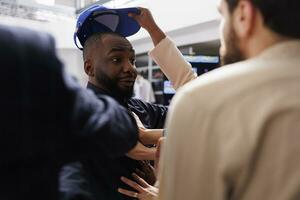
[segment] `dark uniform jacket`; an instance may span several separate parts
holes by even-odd
[[[91,155],[104,155],[113,159],[123,154],[137,144],[137,128],[127,111],[111,98],[98,95],[98,99],[92,93],[80,88],[77,83],[63,72],[62,65],[56,57],[53,38],[48,35],[35,32],[25,29],[0,26],[0,71],[1,75],[0,84],[1,97],[0,102],[0,113],[1,117],[0,132],[0,186],[0,200],[58,200],[58,174],[61,166],[71,161],[79,161]],[[119,121],[125,122],[120,125]]]
[[[136,161],[125,156],[114,159],[108,158],[100,154],[98,157],[92,157],[80,163],[74,163],[63,168],[61,175],[61,182],[62,200],[83,200],[87,199],[98,200],[122,200],[133,199],[121,194],[117,191],[118,187],[130,189],[119,180],[121,176],[131,177],[131,173],[135,171],[136,168],[140,168],[138,161]],[[163,128],[168,108],[164,106],[148,103],[138,99],[126,99],[119,97],[116,95],[100,89],[88,82],[88,88],[95,92],[96,95],[101,95],[105,94],[111,96],[130,111],[134,112],[140,119],[146,128]],[[119,121],[120,125],[121,124],[126,122]]]

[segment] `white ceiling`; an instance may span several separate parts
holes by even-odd
[[[183,1],[171,0],[114,0],[114,6],[118,2],[123,1],[127,2],[123,7],[136,6],[146,7],[150,9],[158,25],[170,36],[171,36],[178,46],[185,46],[214,41],[218,40],[219,15],[216,7],[218,0],[185,0],[183,5]],[[89,4],[95,2],[94,0],[55,0],[56,6],[44,5],[54,0],[0,0],[0,21],[7,22],[12,25],[19,25],[46,31],[52,33],[55,37],[57,41],[58,47],[65,48],[75,48],[72,40],[75,27],[75,10],[74,5],[80,3]],[[141,29],[137,34],[128,38],[133,44],[138,54],[141,54],[146,52],[153,47],[152,43],[147,32]],[[55,20],[51,21],[49,16],[45,17],[47,23],[34,23],[30,21],[26,21],[26,11],[29,17],[34,17],[37,12],[37,9],[43,9],[47,11],[52,11],[54,17],[59,16],[59,13],[71,14],[72,16],[66,19]],[[8,10],[1,10],[4,2],[11,4],[19,4],[26,5],[28,9],[31,6],[34,10],[27,10],[22,6],[24,16],[14,19],[10,18],[5,20],[2,16],[6,17],[3,12]],[[38,4],[37,1],[44,1],[44,4]],[[100,0],[99,2],[109,1],[107,0]],[[12,11],[16,14],[16,10],[12,9]],[[10,8],[9,6],[5,8]]]

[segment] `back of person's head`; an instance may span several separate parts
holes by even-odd
[[[65,130],[63,124],[70,108],[66,105],[71,105],[72,100],[63,95],[65,85],[63,80],[62,65],[56,56],[55,49],[54,39],[47,34],[37,32],[22,28],[0,26],[0,56],[1,70],[0,89],[2,94],[0,100],[2,122],[0,128],[1,136],[2,134],[0,147],[7,150],[0,152],[4,157],[8,156],[15,159],[24,157],[29,159],[33,156],[32,149],[34,149],[38,152],[42,153],[48,150],[47,144],[52,138],[57,136]],[[7,154],[3,153],[10,152]]]
[[[49,193],[45,194],[45,191],[57,191],[56,184],[47,180],[47,174],[53,175],[55,170],[52,166],[59,160],[56,150],[61,148],[64,144],[55,142],[57,137],[65,141],[64,135],[68,134],[68,130],[67,117],[71,111],[72,99],[67,95],[63,95],[66,86],[63,80],[62,65],[56,56],[55,51],[54,39],[47,34],[40,33],[23,28],[9,27],[0,25],[0,56],[1,74],[0,85],[1,95],[0,102],[1,110],[0,115],[2,120],[0,126],[1,140],[0,144],[1,168],[0,174],[1,178],[0,182],[2,186],[0,194],[0,199],[19,199],[21,195],[26,199],[30,193],[32,199],[37,199],[43,195],[43,199],[57,199],[57,193]],[[37,188],[31,194],[32,188],[36,187],[45,188],[43,184],[46,180],[48,188],[44,191]],[[50,168],[43,168],[48,165]],[[27,174],[30,179],[26,178]],[[64,155],[63,151],[60,155]]]
[[[300,6],[300,0],[249,0],[262,14],[265,26],[277,33],[283,36],[294,38],[300,38],[300,14],[299,10]],[[233,12],[236,7],[241,0],[226,0],[229,8],[230,12]]]

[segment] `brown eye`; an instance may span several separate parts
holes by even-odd
[[[133,65],[135,65],[136,59],[134,58],[132,59],[130,59],[130,63]]]
[[[116,64],[121,62],[121,58],[115,57],[113,59],[112,57],[112,62]]]

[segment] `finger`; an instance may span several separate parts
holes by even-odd
[[[150,163],[149,167],[151,170],[151,171],[155,170],[155,169]]]
[[[144,13],[144,8],[140,7],[137,7],[138,11],[137,15],[141,15],[142,13],[143,11]]]
[[[141,160],[140,162],[139,160],[139,163],[143,169],[147,168],[148,167],[145,160]]]
[[[138,16],[143,15],[146,9],[141,7],[137,7],[138,11],[137,13],[130,13],[132,12],[128,13],[128,17],[129,16],[135,19],[135,20],[139,19]]]
[[[128,16],[136,20],[137,20],[137,14],[133,13],[128,13]]]
[[[160,151],[165,140],[165,137],[160,137],[157,143],[157,147]]]
[[[120,188],[118,188],[118,192],[127,196],[131,197],[138,198],[138,193],[124,189]]]
[[[134,172],[132,175],[135,180],[144,188],[149,187],[149,184],[143,179],[136,174]]]
[[[138,116],[133,112],[131,112],[134,117],[136,122],[138,126],[138,128],[140,128],[145,129],[145,128]],[[127,15],[131,14],[133,18],[134,17],[135,17],[134,13],[130,13]]]
[[[137,15],[140,15],[142,13],[142,9],[140,7],[136,8],[138,9]]]
[[[142,12],[143,12],[140,8],[137,13],[131,12],[128,13],[128,16],[133,18],[136,19],[137,19],[138,16],[142,14]]]
[[[146,160],[144,164],[146,165],[148,170],[152,171],[154,169],[150,161],[147,160],[147,162]]]
[[[143,170],[150,171],[152,170],[152,166],[150,162],[148,161],[143,160],[145,161],[141,162],[140,161],[141,167],[142,165]]]
[[[145,178],[146,176],[146,174],[140,170],[138,169],[135,170],[137,174],[141,177]]]
[[[141,160],[139,161],[138,161],[140,165],[145,165],[145,160]]]
[[[130,180],[131,179],[127,179],[127,178],[122,176],[121,179],[122,181],[134,189],[140,192],[144,190],[143,189],[140,185],[135,182]]]
[[[158,142],[157,144],[156,159],[158,160],[160,156],[161,150],[162,152],[163,145],[165,141],[166,138],[165,137],[161,137]]]

